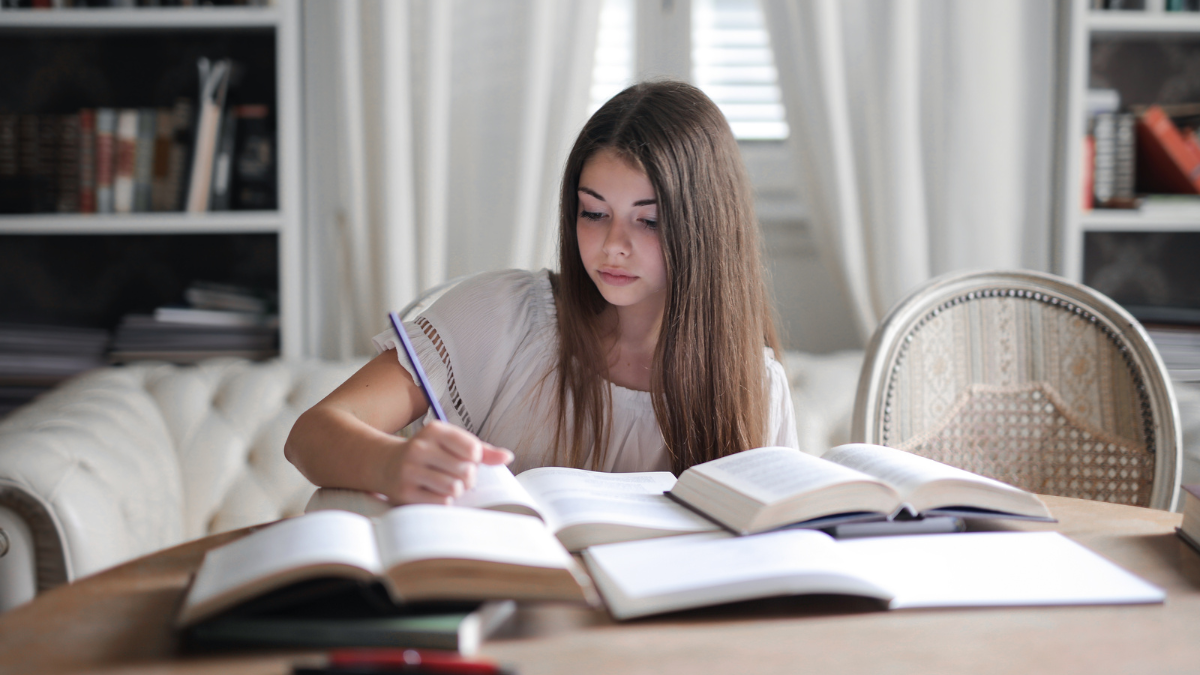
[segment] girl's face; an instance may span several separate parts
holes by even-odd
[[[657,225],[656,194],[650,181],[644,172],[632,166],[614,152],[606,149],[596,153],[585,162],[579,179],[578,194],[577,236],[582,262],[599,291],[608,302],[617,307],[656,307],[660,312],[665,299],[667,284],[666,272]]]

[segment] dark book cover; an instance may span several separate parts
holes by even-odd
[[[65,114],[60,117],[58,126],[57,169],[57,212],[62,213],[76,213],[80,211],[80,118],[78,114]]]

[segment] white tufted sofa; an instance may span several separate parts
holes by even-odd
[[[0,527],[7,538],[7,552],[0,560],[0,612],[32,598],[35,593],[141,555],[197,537],[301,513],[314,488],[283,458],[282,447],[296,417],[347,378],[361,363],[212,360],[193,367],[149,362],[96,370],[72,380],[0,421]]]

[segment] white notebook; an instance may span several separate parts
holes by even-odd
[[[993,532],[885,537],[838,541],[816,530],[787,530],[742,537],[714,533],[596,546],[585,551],[584,560],[611,613],[617,620],[742,600],[777,596],[823,593],[859,595],[878,599],[889,609],[919,608],[1163,603],[1166,593],[1056,532]]]

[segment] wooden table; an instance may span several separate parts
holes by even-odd
[[[1151,673],[1200,673],[1200,555],[1173,534],[1180,514],[1063,498],[1045,497],[1059,524],[995,524],[989,529],[1058,530],[1168,592],[1164,605],[1009,609],[883,611],[869,601],[843,597],[804,597],[755,602],[616,624],[599,611],[564,605],[522,606],[511,631],[484,644],[483,653],[515,666],[522,675],[549,673],[826,673],[1025,673],[1030,672]],[[171,624],[190,575],[206,549],[241,535],[229,532],[168,549],[43,594],[30,603],[0,616],[0,673],[72,672],[286,674],[296,654],[276,653],[250,656],[180,657]]]

